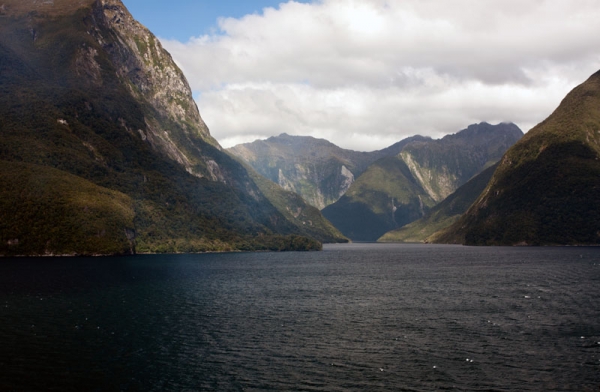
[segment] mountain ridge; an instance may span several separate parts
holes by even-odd
[[[482,122],[440,139],[412,140],[404,145],[398,155],[380,159],[373,164],[359,177],[342,198],[322,210],[324,216],[345,235],[355,241],[375,241],[387,232],[401,227],[423,217],[429,209],[445,198],[478,173],[501,158],[503,153],[523,135],[520,129],[512,123],[502,123],[495,125]]]
[[[370,152],[364,152],[344,149],[325,139],[321,139],[308,136],[294,136],[283,133],[264,140],[259,140],[230,147],[227,151],[240,158],[254,168],[257,172],[286,189],[297,193],[315,207],[322,209],[336,201],[345,193],[358,176],[364,172],[370,164],[383,157],[395,155],[408,143],[414,140],[424,140],[428,138],[420,136],[415,136],[404,139],[384,149]]]
[[[432,241],[476,245],[571,245],[600,243],[600,137],[600,71],[590,76],[586,81],[570,91],[551,115],[527,133],[517,144],[507,151],[487,187],[463,216],[453,225],[433,236]]]

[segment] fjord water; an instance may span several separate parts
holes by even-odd
[[[510,248],[377,244],[327,245],[322,253],[253,253],[181,255],[152,255],[120,258],[0,259],[0,390],[179,390],[264,391],[273,390],[328,391],[530,390],[597,390],[600,385],[600,248]]]

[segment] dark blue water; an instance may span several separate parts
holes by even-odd
[[[489,248],[448,246],[355,244],[330,246],[318,253],[256,253],[53,259],[0,259],[0,390],[172,390],[257,391],[282,390],[305,391],[409,391],[456,390],[499,391],[548,390],[599,391],[600,379],[600,248]]]

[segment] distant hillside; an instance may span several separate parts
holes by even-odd
[[[498,163],[486,169],[474,177],[441,202],[435,206],[420,219],[413,222],[398,229],[385,233],[382,237],[378,239],[378,242],[429,242],[428,237],[457,221],[460,217],[472,204],[486,187],[498,165]]]
[[[262,175],[287,190],[297,193],[310,204],[320,209],[337,201],[348,189],[358,176],[364,172],[369,165],[381,158],[398,154],[405,145],[413,141],[430,139],[418,136],[403,140],[383,150],[371,152],[360,152],[343,149],[331,143],[327,140],[304,136],[292,136],[285,134],[231,147],[228,151],[246,162]]]
[[[398,155],[375,162],[362,174],[339,201],[322,210],[324,216],[345,235],[354,241],[374,241],[390,230],[394,230],[423,217],[428,210],[453,192],[472,177],[499,160],[504,152],[522,136],[521,130],[515,124],[505,123],[494,125],[481,123],[472,125],[456,134],[446,136],[438,140],[427,139],[411,140],[402,147]]]
[[[463,243],[471,245],[557,245],[600,244],[600,71],[567,95],[556,110],[544,121],[531,130],[505,154],[488,185],[476,201],[458,221],[432,238],[434,242]]]
[[[296,226],[299,233],[325,243],[333,243],[348,242],[348,239],[326,219],[316,207],[310,205],[300,196],[294,192],[288,191],[257,173],[251,167],[247,167],[248,172],[263,194],[267,197],[280,213]]]
[[[354,241],[375,241],[382,235],[393,228],[400,227],[421,217],[430,208],[435,204],[412,175],[407,165],[400,159],[393,157],[388,157],[379,160],[373,164],[362,174],[343,197],[335,203],[322,210],[323,215],[328,219],[345,235]]]
[[[448,135],[438,140],[421,141],[407,144],[400,153],[400,157],[409,167],[413,175],[423,187],[432,199],[439,203],[463,184],[482,170],[494,164],[501,158],[505,151],[522,137],[524,133],[513,123],[504,123],[493,125],[484,122],[479,124],[474,124],[455,134]]]

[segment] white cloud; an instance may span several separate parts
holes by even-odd
[[[198,97],[198,106],[213,135],[225,146],[287,132],[326,138],[343,147],[364,150],[382,148],[410,135],[419,134],[436,137],[455,132],[474,122],[513,121],[526,130],[549,115],[567,92],[600,68],[600,0],[569,0],[501,1],[471,0],[323,0],[310,4],[289,2],[240,19],[220,19],[218,34],[201,36],[188,42],[162,41],[184,71]]]

